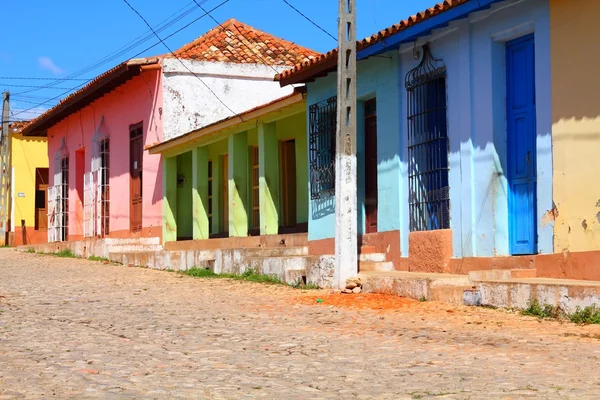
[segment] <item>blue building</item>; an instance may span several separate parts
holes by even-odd
[[[381,259],[361,257],[365,268],[375,268],[365,260],[383,262],[382,269],[465,273],[471,270],[525,266],[537,255],[553,253],[553,223],[544,219],[544,214],[553,208],[552,197],[553,182],[549,4],[547,0],[448,0],[358,43],[357,103],[358,227],[361,253],[384,254]],[[335,230],[334,178],[336,81],[337,49],[276,76],[282,86],[306,82],[309,167],[309,250],[311,254],[333,254]]]

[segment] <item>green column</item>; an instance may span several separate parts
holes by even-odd
[[[259,155],[259,193],[260,215],[260,234],[264,235],[277,234],[279,226],[279,183],[280,179],[279,175],[280,171],[279,164],[279,144],[276,135],[276,127],[275,123],[264,124],[260,123],[258,127]]]
[[[223,161],[223,156],[217,156],[212,159],[212,171],[213,175],[212,180],[212,220],[211,233],[222,233],[221,224],[222,193],[222,189]]]
[[[243,237],[248,235],[248,208],[247,204],[248,194],[248,175],[249,171],[248,164],[248,148],[247,131],[229,136],[228,148],[229,190],[229,236]]]
[[[208,214],[208,150],[205,146],[192,150],[192,206],[193,228],[193,240],[208,239],[210,232]]]
[[[170,241],[177,241],[177,236],[176,208],[177,200],[177,157],[163,157],[163,210],[162,239],[163,243]]]

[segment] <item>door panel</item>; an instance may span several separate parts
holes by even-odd
[[[532,34],[507,43],[507,140],[508,164],[507,168],[509,188],[509,229],[510,237],[509,241],[510,251],[512,255],[533,254],[537,252],[536,192],[536,124],[534,47],[534,38]]]
[[[282,211],[282,225],[284,228],[295,227],[297,223],[296,206],[297,197],[296,192],[296,160],[295,153],[296,149],[295,144],[295,140],[281,141],[280,154],[281,175]]]
[[[142,190],[143,186],[143,143],[142,126],[135,126],[130,132],[130,197],[131,201],[130,210],[130,228],[132,232],[137,232],[142,230],[143,204]]]
[[[365,103],[365,199],[366,221],[366,233],[372,233],[377,232],[378,228],[377,224],[378,212],[378,187],[377,180],[378,176],[377,169],[378,162],[377,157],[377,127],[376,100],[374,99]]]

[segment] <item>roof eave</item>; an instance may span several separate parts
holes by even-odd
[[[72,97],[68,97],[64,102],[60,103],[30,123],[21,133],[25,136],[47,136],[47,130],[60,121],[78,110],[83,108],[133,77],[140,74],[143,66],[158,64],[160,60],[157,57],[152,59],[133,59],[120,64],[104,76],[94,81],[89,85],[74,93]]]

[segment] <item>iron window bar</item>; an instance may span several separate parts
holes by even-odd
[[[419,65],[407,73],[405,79],[405,87],[407,91],[408,151],[409,167],[409,195],[410,231],[423,231],[441,229],[448,229],[450,225],[449,172],[448,156],[449,152],[449,142],[447,128],[446,67],[442,61],[434,58],[427,44],[423,48],[423,56]]]
[[[311,199],[314,200],[335,195],[335,164],[337,111],[337,96],[333,96],[326,100],[314,104],[309,107],[309,158]]]

